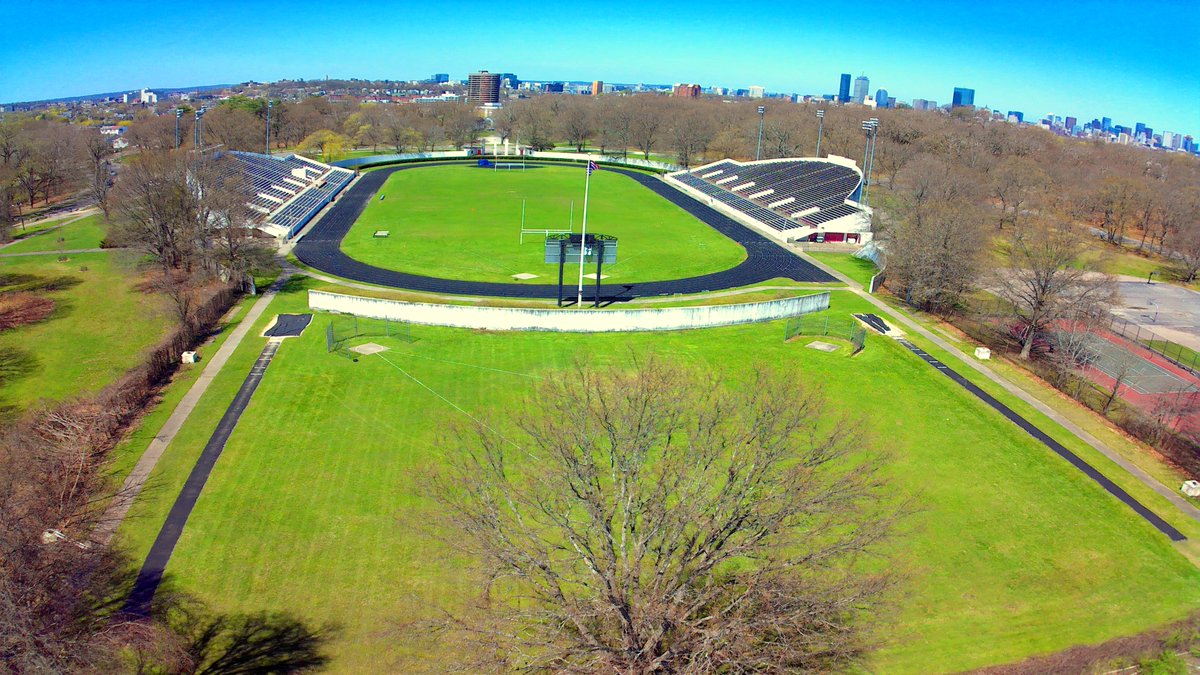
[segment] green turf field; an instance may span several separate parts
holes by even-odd
[[[96,214],[81,218],[57,227],[50,227],[38,230],[20,238],[8,246],[0,249],[0,253],[52,252],[62,250],[98,248],[105,235],[102,215]]]
[[[582,223],[584,179],[583,169],[540,165],[524,171],[496,171],[465,165],[413,168],[394,173],[379,192],[385,199],[374,198],[341,244],[345,254],[376,266],[429,276],[477,281],[512,282],[512,275],[526,273],[539,275],[527,283],[557,283],[558,266],[543,264],[543,237],[526,235],[524,246],[519,243],[522,204],[525,200],[526,228],[569,228],[574,201],[573,228],[579,233]],[[745,259],[745,249],[624,175],[602,170],[592,175],[588,214],[588,231],[619,237],[618,263],[604,267],[605,283],[629,283],[682,278],[725,270]],[[567,280],[578,280],[578,265],[567,265]],[[377,229],[390,231],[389,238],[374,238]],[[593,264],[584,273],[595,273]]]
[[[869,289],[871,279],[879,270],[872,261],[854,257],[849,253],[845,253],[814,251],[806,251],[807,255],[843,274]]]
[[[34,359],[34,369],[25,376],[14,379],[0,389],[0,404],[24,407],[40,399],[58,401],[81,393],[97,391],[142,361],[142,352],[164,336],[171,322],[170,314],[159,296],[135,289],[136,277],[115,262],[112,253],[73,254],[67,261],[59,262],[54,254],[0,259],[0,274],[24,273],[46,277],[69,276],[80,280],[76,286],[44,294],[58,304],[48,320],[0,333],[0,346],[17,348],[28,352]]]
[[[873,335],[859,357],[821,353],[782,341],[782,323],[660,334],[585,335],[489,332],[412,326],[413,342],[371,337],[392,351],[355,361],[325,352],[325,316],[319,316],[303,337],[285,342],[226,448],[185,531],[167,573],[182,587],[226,610],[281,610],[343,625],[332,670],[345,673],[383,670],[411,648],[387,632],[390,622],[424,615],[435,602],[452,606],[475,589],[437,542],[405,526],[430,506],[417,497],[417,470],[435,463],[443,425],[462,416],[404,374],[411,375],[456,404],[504,429],[511,428],[522,395],[537,377],[554,374],[585,352],[598,363],[620,363],[633,351],[649,350],[738,375],[757,359],[795,363],[810,382],[824,387],[833,406],[867,418],[875,439],[896,457],[889,470],[899,491],[917,495],[922,507],[894,548],[895,565],[909,573],[899,613],[883,627],[888,640],[873,666],[880,672],[920,673],[956,671],[1127,634],[1180,617],[1200,603],[1200,573],[1164,537],[1052,453],[892,341]],[[134,555],[144,555],[188,471],[261,347],[264,340],[252,336],[243,343],[166,455],[121,533]],[[267,314],[305,310],[304,281],[280,296]],[[1161,501],[1128,488],[1190,535],[1200,531]],[[863,300],[835,290],[833,314],[865,310]],[[1128,476],[1113,477],[1127,487]]]

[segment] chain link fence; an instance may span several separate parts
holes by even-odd
[[[1144,327],[1120,318],[1114,317],[1109,328],[1112,332],[1142,345],[1177,366],[1184,369],[1193,374],[1200,375],[1200,354],[1191,349],[1176,343]]]
[[[327,353],[344,351],[352,339],[367,337],[379,337],[396,339],[406,342],[414,341],[411,332],[411,324],[407,322],[334,314],[330,318],[326,328]]]
[[[850,317],[845,317],[814,315],[803,315],[787,319],[785,326],[785,341],[798,336],[824,336],[838,338],[849,341],[853,347],[852,354],[856,354],[863,349],[865,345],[866,331],[858,321]]]

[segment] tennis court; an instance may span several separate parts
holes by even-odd
[[[1127,349],[1106,339],[1098,339],[1094,343],[1095,358],[1091,365],[1105,375],[1114,380],[1121,379],[1124,385],[1138,394],[1157,394],[1174,393],[1182,391],[1200,391],[1192,382],[1134,352]]]

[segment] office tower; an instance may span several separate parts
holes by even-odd
[[[592,83],[591,92],[591,96],[600,96],[603,92],[604,85],[603,81],[597,80]]]
[[[697,84],[676,84],[673,89],[673,96],[678,97],[683,97],[694,98],[699,96],[701,92],[701,87]]]
[[[879,89],[876,93],[875,98],[878,107],[889,108],[889,96],[886,89]]]
[[[844,103],[850,100],[851,75],[847,73],[841,74],[839,92],[838,97],[838,101]]]
[[[1111,131],[1112,127],[1112,119],[1108,117],[1103,117],[1101,121],[1101,129],[1106,132]]]
[[[1007,115],[1011,122],[1013,117],[1017,123],[1023,123],[1023,112],[1019,111],[1008,111]]]
[[[868,95],[869,87],[869,80],[866,75],[861,75],[856,78],[855,77],[852,100],[857,103],[862,104]]]
[[[500,78],[499,74],[493,74],[485,71],[468,74],[468,102],[476,105],[499,102]]]
[[[446,73],[436,73],[431,76],[430,81],[437,84],[443,84],[449,82],[449,75]]]
[[[765,94],[765,88],[761,86],[750,86],[748,92],[749,90],[749,98],[763,98]]]
[[[974,90],[969,88],[961,87],[955,87],[953,91],[952,107],[974,107]]]
[[[548,93],[563,93],[564,89],[564,84],[561,82],[554,82],[550,83],[545,83],[543,90]]]
[[[1065,129],[1069,132],[1073,132],[1078,123],[1077,118],[1070,116],[1065,117],[1064,125]]]

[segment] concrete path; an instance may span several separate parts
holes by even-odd
[[[278,292],[295,271],[294,267],[285,265],[279,277],[256,301],[217,352],[209,357],[200,375],[179,403],[159,432],[152,440],[134,468],[126,478],[122,487],[107,509],[93,536],[94,540],[103,545],[109,543],[162,455],[183,425],[212,382],[246,335],[270,304]]]
[[[284,338],[275,336],[268,341],[242,385],[215,428],[175,501],[140,569],[124,607],[123,612],[143,617],[149,616],[153,599],[161,582],[174,549],[207,481],[230,437]]]
[[[82,254],[87,253],[93,253],[110,251],[114,249],[92,248],[85,249],[75,249],[40,251],[35,251],[19,253],[0,253],[0,258],[9,258],[31,256],[54,255]]]
[[[850,289],[865,299],[894,321],[905,325],[911,331],[920,335],[981,374],[1066,429],[1126,471],[1146,486],[1164,497],[1190,518],[1200,522],[1200,509],[1189,502],[1174,490],[1164,485],[1110,447],[1027,392],[980,363],[957,347],[933,333],[911,318],[863,290],[861,285],[800,251],[792,250],[848,285]]]
[[[94,214],[96,209],[92,208],[82,209],[82,210],[53,217],[45,220],[61,220],[65,221],[34,232],[0,245],[0,250],[4,249],[17,243],[40,237],[89,216]],[[26,228],[43,221],[39,220],[26,224]],[[24,230],[21,230],[15,234],[24,234]]]

